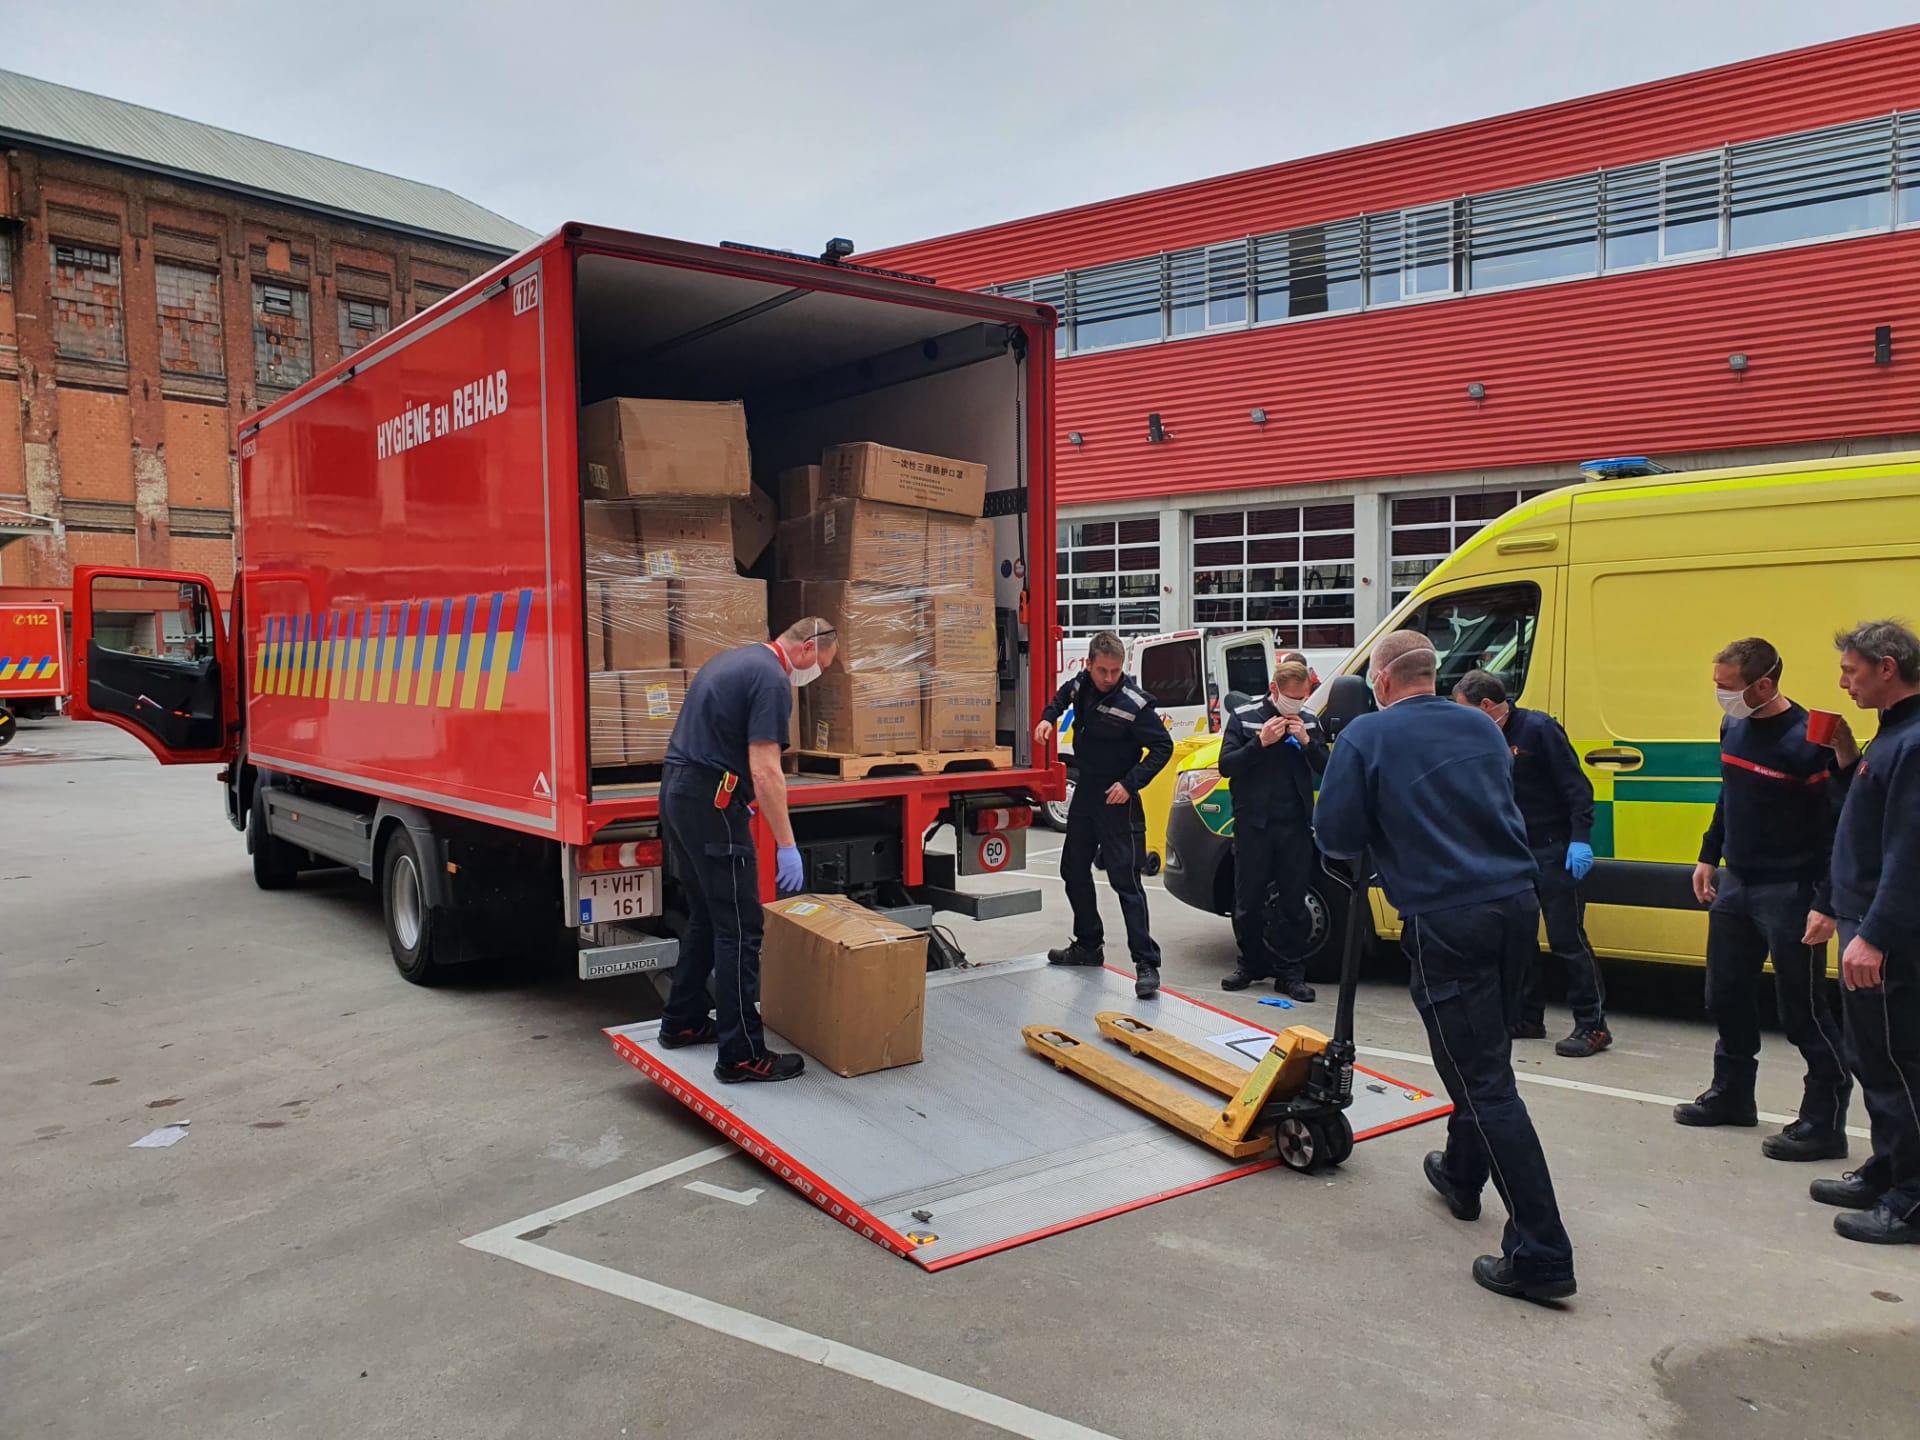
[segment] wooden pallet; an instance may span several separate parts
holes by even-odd
[[[798,773],[804,775],[825,775],[850,780],[881,776],[929,775],[947,772],[986,771],[1012,768],[1013,759],[1011,747],[995,747],[981,750],[946,752],[920,752],[884,755],[849,755],[823,751],[801,750],[797,756]]]

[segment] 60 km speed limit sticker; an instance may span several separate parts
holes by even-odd
[[[977,855],[978,862],[982,869],[989,872],[995,872],[1004,869],[1011,859],[1011,848],[1005,837],[997,834],[991,834],[980,838]]]

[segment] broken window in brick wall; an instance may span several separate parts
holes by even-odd
[[[339,332],[342,355],[352,354],[382,335],[390,328],[390,308],[388,302],[344,297],[339,298]]]
[[[155,263],[155,281],[161,336],[161,367],[164,372],[208,378],[221,378],[225,373],[218,273],[162,260]]]
[[[256,383],[282,389],[291,389],[310,379],[313,373],[309,295],[305,289],[255,281],[253,298]]]
[[[119,254],[99,247],[56,240],[51,247],[53,324],[56,353],[61,357],[112,363],[125,363],[123,308]]]

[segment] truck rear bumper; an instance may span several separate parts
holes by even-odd
[[[579,949],[579,978],[586,980],[609,978],[622,975],[672,970],[678,965],[678,939],[654,937],[635,937],[604,946]]]

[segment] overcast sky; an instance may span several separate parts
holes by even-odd
[[[572,218],[703,241],[738,240],[808,249],[843,234],[864,249],[1409,133],[1920,19],[1915,0],[1168,0],[739,1],[395,0],[292,6],[144,0],[0,0],[1,66],[450,188],[538,231]]]

